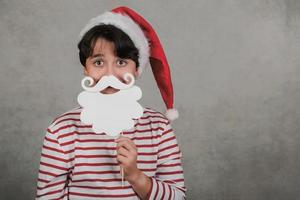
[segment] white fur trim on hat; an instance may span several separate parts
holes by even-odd
[[[179,116],[179,114],[177,110],[173,108],[172,109],[168,109],[165,114],[166,117],[171,121],[172,121],[178,118]]]
[[[79,42],[83,37],[89,30],[95,26],[102,24],[108,24],[113,25],[125,32],[130,38],[139,51],[139,60],[138,77],[141,75],[145,67],[148,65],[150,52],[149,51],[149,44],[147,39],[139,25],[134,22],[129,16],[118,13],[110,12],[106,12],[96,17],[91,19],[88,23],[82,30],[79,35]]]

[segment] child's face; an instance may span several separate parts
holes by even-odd
[[[137,74],[137,70],[136,65],[134,61],[130,59],[124,59],[117,57],[114,52],[114,44],[104,39],[100,38],[96,41],[92,56],[88,57],[86,61],[86,65],[84,69],[84,74],[93,78],[96,82],[100,80],[104,75],[113,75],[117,78],[124,83],[126,83],[122,76],[126,73],[132,73],[136,78]],[[112,87],[109,87],[100,92],[107,94],[111,94],[116,92],[119,90]]]

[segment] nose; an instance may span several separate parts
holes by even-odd
[[[95,76],[93,77],[96,82],[100,81],[104,76],[109,76],[111,75],[116,76],[116,74],[114,68],[111,64],[106,64],[108,65],[105,65],[103,69],[100,73],[96,73],[94,74]]]
[[[107,65],[106,70],[104,75],[108,76],[112,75],[117,78],[121,81],[124,82],[122,73],[121,73],[119,69],[118,71],[117,65],[113,63],[111,63]]]
[[[111,75],[115,75],[113,76],[117,75],[115,73],[115,67],[113,63],[109,63],[107,66],[106,74],[104,74],[108,76]]]

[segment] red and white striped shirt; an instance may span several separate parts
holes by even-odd
[[[124,199],[129,200],[140,199],[129,183],[126,180],[122,188],[120,169],[116,159],[116,143],[113,138],[103,133],[99,134],[94,133],[91,126],[83,124],[80,119],[81,106],[63,114],[54,120],[47,129],[43,144],[38,177],[36,199],[78,199],[82,200],[87,199]],[[137,164],[138,168],[151,178],[152,186],[148,195],[149,199],[185,199],[185,191],[183,171],[181,164],[181,152],[170,124],[167,118],[162,114],[149,108],[145,108],[143,115],[140,119],[135,120],[135,126],[130,130],[123,132],[124,136],[133,140],[138,150]]]

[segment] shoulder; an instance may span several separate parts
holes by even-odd
[[[75,126],[79,124],[80,122],[80,114],[82,109],[81,107],[77,107],[72,109],[57,116],[51,123],[46,130],[52,133],[54,133],[58,132],[58,130],[72,126]]]
[[[165,115],[160,112],[155,110],[155,109],[147,107],[146,108],[145,106],[144,111],[142,118],[149,119],[150,121],[154,121],[155,119],[155,121],[159,120],[165,123],[169,123],[169,121],[166,117]]]
[[[147,125],[149,127],[146,127],[151,129],[152,134],[159,138],[159,140],[162,139],[167,138],[168,140],[172,138],[175,138],[175,134],[173,130],[172,126],[169,120],[165,115],[160,112],[148,107],[147,106],[144,110],[143,116],[140,118],[137,124],[138,124],[138,129],[142,129],[142,125],[143,126]]]
[[[147,107],[144,108],[143,116],[139,119],[138,118],[138,123],[141,124],[148,124],[152,127],[156,127],[156,128],[160,127],[160,129],[164,130],[166,126],[170,126],[170,122],[169,121],[166,117],[165,115],[160,112],[155,110],[155,109]]]

